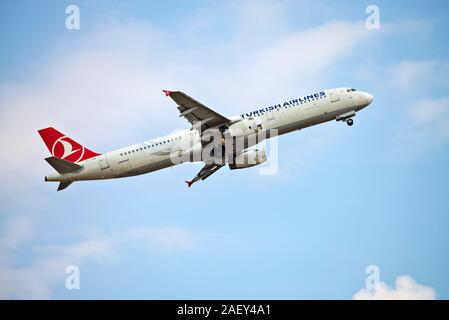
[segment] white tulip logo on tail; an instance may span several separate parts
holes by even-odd
[[[51,151],[52,155],[58,158],[72,162],[78,162],[83,158],[84,154],[84,147],[66,136],[63,136],[58,139],[54,143]]]

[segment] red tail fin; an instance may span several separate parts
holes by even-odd
[[[75,163],[86,160],[93,157],[100,155],[86,148],[77,142],[70,138],[66,136],[52,127],[39,130],[38,132],[45,143],[48,149],[52,155],[58,158],[71,162]]]

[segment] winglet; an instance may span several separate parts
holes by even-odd
[[[190,188],[193,183],[193,181],[185,181],[187,184],[189,188]]]
[[[165,94],[166,96],[170,96],[172,93],[172,91],[168,90],[162,90]]]

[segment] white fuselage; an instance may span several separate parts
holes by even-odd
[[[191,129],[164,136],[126,147],[97,156],[79,163],[83,167],[80,171],[64,174],[54,173],[47,176],[46,181],[71,181],[109,179],[138,175],[151,172],[172,166],[179,163],[173,163],[171,155],[180,150],[191,153],[201,153],[202,147],[199,130]],[[349,118],[358,111],[370,104],[373,98],[370,94],[360,91],[354,91],[349,88],[337,88],[322,91],[325,95],[298,102],[292,103],[287,107],[282,106],[277,108],[269,107],[263,112],[256,111],[230,118],[233,123],[239,123],[243,126],[256,126],[261,130],[277,130],[279,135],[328,121],[334,120],[347,114]],[[197,157],[192,157],[198,161],[202,160]]]

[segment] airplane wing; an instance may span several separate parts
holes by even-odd
[[[193,180],[189,181],[184,181],[187,183],[188,187],[192,187],[190,186],[197,181],[202,180],[204,180],[214,173],[222,167],[225,165],[218,165],[214,163],[211,164],[206,164],[194,178]]]
[[[175,101],[178,105],[178,109],[180,112],[180,117],[184,117],[196,128],[200,128],[204,130],[208,128],[219,126],[226,123],[230,122],[229,119],[210,109],[194,99],[190,97],[184,93],[179,91],[175,91],[163,90],[164,93]]]

